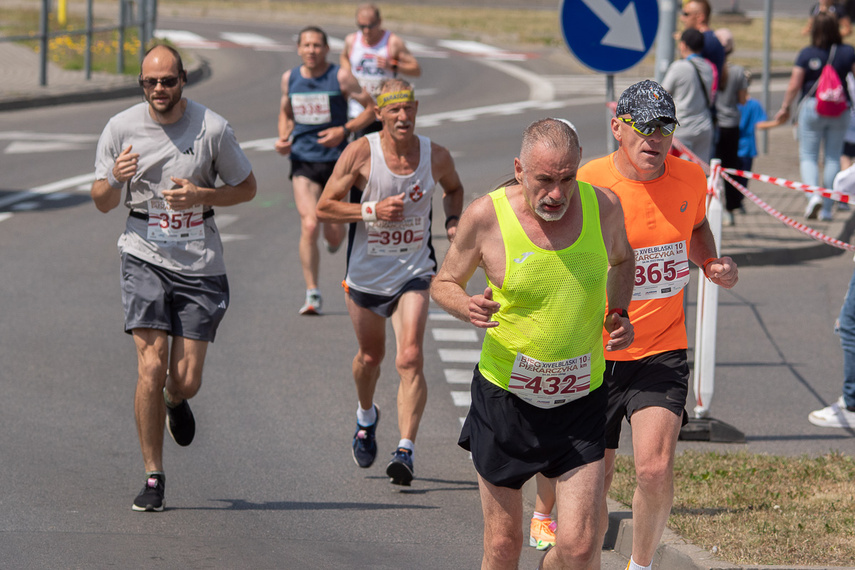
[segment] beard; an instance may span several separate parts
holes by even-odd
[[[548,199],[544,199],[539,201],[534,210],[539,217],[545,221],[557,221],[561,219],[567,211],[569,204],[568,202],[564,202],[563,204],[555,203]],[[546,210],[543,205],[554,206],[560,206],[560,210]]]
[[[168,93],[166,99],[154,99],[154,92],[145,94],[145,98],[146,100],[154,111],[160,114],[167,114],[182,100],[182,91],[180,89],[172,93]]]

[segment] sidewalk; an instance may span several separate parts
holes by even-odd
[[[139,88],[135,77],[122,77],[104,73],[93,73],[90,80],[86,80],[84,72],[62,70],[51,64],[48,68],[48,85],[43,87],[38,84],[39,63],[37,55],[30,50],[10,43],[0,42],[0,74],[6,79],[0,87],[0,114],[4,111],[78,102],[86,102],[139,95]],[[744,203],[746,214],[736,214],[736,225],[724,228],[720,247],[722,255],[730,255],[741,265],[787,264],[844,253],[839,249],[822,244],[786,226],[746,199]],[[758,566],[741,567],[714,559],[709,553],[686,542],[667,528],[654,560],[657,570],[752,570]],[[754,172],[797,181],[799,177],[797,144],[789,127],[780,127],[769,132],[769,154],[755,158]],[[801,222],[806,199],[802,192],[751,180],[749,189],[775,209]],[[631,553],[632,523],[630,510],[610,500],[610,513],[606,544],[627,559]],[[855,226],[855,216],[847,212],[836,212],[832,222],[810,221],[809,226],[847,242]],[[199,81],[209,73],[205,62],[198,62],[187,70],[189,82]],[[843,570],[829,567],[763,566],[767,570]],[[534,488],[533,481],[526,488],[525,496],[533,502]]]

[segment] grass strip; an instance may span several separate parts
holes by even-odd
[[[855,460],[838,452],[818,457],[786,457],[761,454],[701,452],[687,450],[677,455],[675,463],[675,498],[668,526],[682,537],[733,564],[812,565],[855,566]],[[616,459],[615,475],[610,496],[623,504],[630,505],[635,487],[635,471],[632,456],[619,455]]]

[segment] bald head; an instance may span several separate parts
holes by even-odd
[[[142,67],[145,68],[147,63],[152,64],[157,63],[159,67],[168,66],[172,68],[177,76],[186,82],[186,74],[180,54],[173,47],[163,44],[156,44],[147,51],[144,57]]]
[[[549,118],[537,121],[528,126],[524,132],[520,153],[520,160],[524,166],[529,160],[533,151],[536,147],[568,151],[580,158],[579,140],[576,131],[563,121]]]

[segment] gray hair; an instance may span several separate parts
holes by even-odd
[[[524,132],[519,158],[521,162],[526,162],[528,157],[537,145],[544,145],[550,148],[579,151],[579,140],[577,132],[563,120],[550,118],[537,121],[529,125]]]

